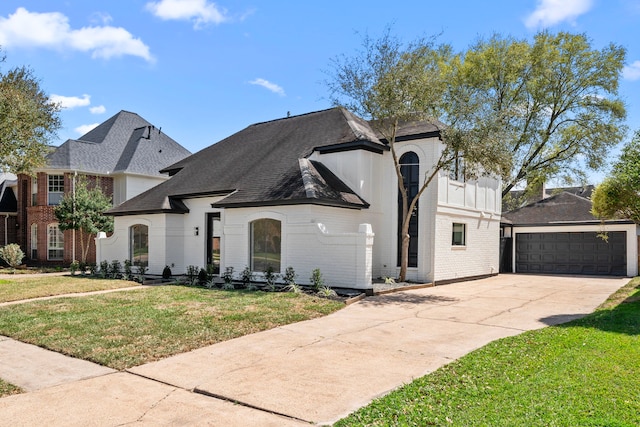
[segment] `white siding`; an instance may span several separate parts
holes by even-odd
[[[168,177],[162,176],[148,176],[124,174],[113,175],[114,181],[114,206],[118,206],[124,202],[163,182],[168,179]]]

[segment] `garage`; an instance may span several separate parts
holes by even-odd
[[[627,272],[627,262],[626,231],[610,231],[606,241],[599,237],[597,232],[566,232],[544,233],[518,233],[516,240],[516,272],[522,273],[568,274],[591,275],[608,275],[625,276]]]

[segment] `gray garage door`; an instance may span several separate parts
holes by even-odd
[[[516,235],[516,272],[523,273],[568,274],[601,275],[626,275],[626,232],[608,232],[608,243],[602,239],[594,232],[560,232],[558,233],[524,233]]]

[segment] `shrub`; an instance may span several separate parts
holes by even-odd
[[[16,243],[7,245],[0,249],[0,258],[6,262],[11,268],[15,268],[19,266],[24,258],[24,254],[20,248]]]
[[[287,267],[283,276],[283,279],[286,285],[294,285],[296,284],[295,280],[297,276],[293,267],[289,266],[290,267]]]
[[[201,268],[198,274],[198,282],[202,285],[203,285],[208,282],[208,276],[207,271],[203,268]]]
[[[254,275],[249,266],[245,266],[240,275],[243,286],[242,287],[255,289],[255,285],[251,285],[254,279]]]
[[[332,289],[328,286],[323,285],[318,289],[317,294],[318,296],[327,297],[333,297],[337,296],[337,293]]]
[[[162,278],[165,279],[170,279],[172,275],[172,273],[171,268],[167,265],[166,265],[163,270],[162,273]]]
[[[101,278],[107,278],[109,273],[109,262],[105,260],[100,262],[100,270],[99,274]]]
[[[278,279],[279,275],[275,273],[273,267],[269,266],[268,266],[266,270],[264,272],[264,278],[266,282],[267,288],[270,291],[275,291],[276,289],[276,280]]]
[[[139,263],[141,264],[137,264],[136,268],[137,272],[137,280],[141,283],[143,283],[145,279],[145,275],[147,270],[147,265],[143,263]]]
[[[122,269],[122,265],[120,261],[118,260],[113,260],[110,266],[109,272],[110,277],[114,279],[120,278],[121,276]]]
[[[231,285],[230,289],[233,289],[233,281],[234,267],[230,266],[225,268],[225,272],[222,274],[222,278],[224,282],[224,289],[229,288],[229,286],[227,285]]]
[[[79,273],[83,276],[86,274],[87,268],[88,267],[86,262],[79,262],[78,267]]]
[[[322,276],[322,274],[319,268],[317,268],[312,271],[312,274],[310,278],[311,285],[313,289],[317,292],[323,287],[324,287],[324,280]]]
[[[91,263],[88,265],[88,269],[91,276],[96,276],[97,272],[97,266],[95,263]]]
[[[79,268],[79,262],[76,260],[74,260],[70,265],[70,273],[73,277],[74,276]]]
[[[126,280],[131,280],[132,278],[132,264],[131,260],[127,259],[124,262],[124,275],[123,279]]]
[[[193,265],[189,265],[186,269],[186,274],[188,281],[188,282],[191,286],[195,285],[198,278],[198,274],[200,269],[198,267]]]

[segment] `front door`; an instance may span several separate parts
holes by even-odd
[[[219,275],[220,273],[221,249],[221,217],[219,212],[207,214],[207,264],[212,266],[214,274]]]

